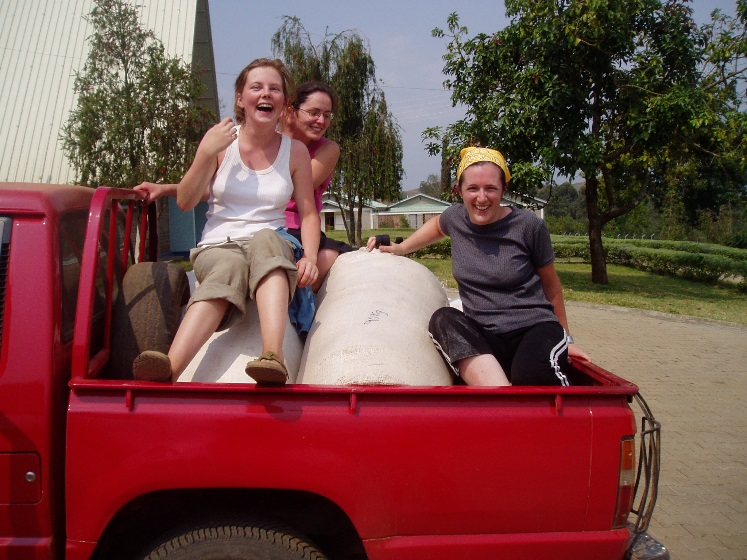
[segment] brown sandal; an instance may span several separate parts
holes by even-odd
[[[171,362],[167,355],[157,351],[152,351],[148,350],[143,352],[134,359],[133,364],[133,375],[134,379],[143,381],[164,382],[172,382]]]
[[[258,384],[285,384],[288,379],[288,372],[281,358],[276,354],[270,351],[266,351],[259,358],[246,364],[245,372]]]

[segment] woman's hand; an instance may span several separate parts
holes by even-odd
[[[373,237],[369,237],[369,238],[366,245],[367,251],[369,252],[376,248],[376,238],[374,235]]]
[[[301,288],[312,285],[318,279],[318,269],[316,264],[304,256],[296,264],[298,271],[297,282],[297,286]]]
[[[237,137],[238,131],[231,117],[226,117],[208,130],[201,141],[199,149],[202,149],[211,156],[216,156],[228,148]]]
[[[220,157],[237,137],[238,132],[231,117],[226,117],[208,130],[201,140],[192,163],[177,187],[176,192],[177,205],[182,211],[192,210],[200,201],[207,200],[209,193],[209,184],[218,169]]]
[[[571,362],[591,362],[590,356],[580,347],[574,343],[568,344],[568,355]]]
[[[389,253],[401,256],[404,256],[406,253],[400,249],[398,249],[399,245],[398,243],[391,244],[388,235],[384,234],[379,236],[370,237],[366,244],[367,251],[370,252],[374,249],[378,248],[382,252]]]
[[[164,196],[175,196],[176,192],[176,185],[166,185],[148,182],[144,182],[132,188],[133,190],[146,193],[146,202],[152,202]]]

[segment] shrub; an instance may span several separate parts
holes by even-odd
[[[738,279],[740,288],[747,290],[747,284],[744,280],[747,275],[747,251],[739,249],[703,243],[629,239],[625,240],[613,239],[605,239],[605,251],[607,263],[628,266],[658,274],[681,277],[696,281],[713,283],[725,278]],[[553,244],[557,259],[579,258],[589,263],[590,257],[587,239],[582,245],[576,237],[553,236]]]
[[[446,259],[451,258],[451,241],[448,237],[432,244],[409,255],[414,258],[442,258]]]

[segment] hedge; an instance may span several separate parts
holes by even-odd
[[[702,243],[653,240],[624,240],[607,238],[603,240],[607,263],[628,266],[658,274],[680,277],[700,282],[714,283],[724,278],[736,279],[740,290],[747,291],[747,250]],[[590,252],[588,238],[580,236],[562,236],[552,235],[552,240],[556,258],[560,260],[579,259],[586,263],[590,262]],[[451,243],[448,237],[412,254],[415,258],[451,258]]]
[[[606,263],[628,266],[658,274],[680,277],[700,282],[714,283],[724,278],[739,279],[738,285],[741,290],[747,291],[747,251],[708,244],[685,242],[662,241],[639,243],[646,240],[625,240],[629,243],[618,240],[604,239]],[[582,259],[585,263],[590,261],[588,242],[583,245],[575,241],[568,242],[564,239],[555,239],[553,244],[557,259]]]

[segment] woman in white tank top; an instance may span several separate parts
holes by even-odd
[[[292,80],[288,71],[280,60],[258,59],[247,66],[238,76],[235,86],[235,111],[237,126],[231,118],[225,118],[206,133],[199,146],[192,165],[178,185],[156,185],[145,183],[135,188],[146,192],[151,200],[166,194],[175,195],[180,209],[189,210],[203,200],[209,201],[208,219],[201,240],[190,256],[199,284],[167,355],[148,350],[137,357],[133,365],[135,379],[158,381],[175,381],[214,332],[235,322],[245,310],[245,302],[248,297],[256,299],[262,337],[262,357],[247,364],[246,372],[259,383],[286,383],[287,373],[283,359],[282,345],[288,313],[288,305],[296,287],[311,286],[318,277],[317,260],[321,224],[313,197],[312,174],[309,154],[304,144],[276,132],[278,122],[288,103]],[[296,201],[302,220],[303,255],[294,265],[293,246],[275,231],[285,223],[284,211],[290,198]]]

